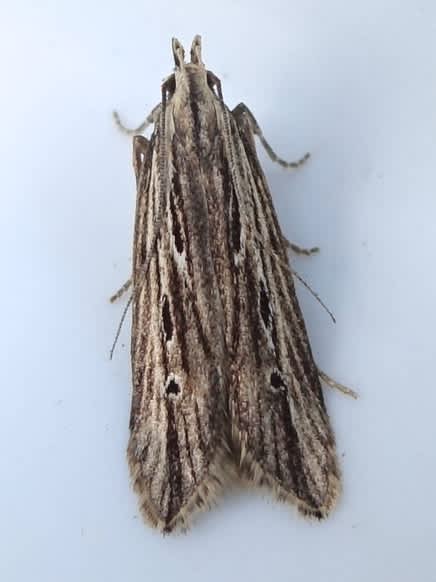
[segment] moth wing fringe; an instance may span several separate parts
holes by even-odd
[[[296,494],[283,488],[272,475],[268,474],[247,450],[245,449],[243,458],[241,458],[240,469],[240,479],[245,485],[270,491],[279,502],[285,503],[296,507],[299,513],[306,517],[320,520],[326,518],[334,509],[342,489],[340,475],[332,472],[329,475],[329,487],[323,505],[315,508],[309,505],[304,501],[298,498]]]

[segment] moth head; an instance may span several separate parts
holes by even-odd
[[[183,92],[189,93],[193,87],[198,95],[198,92],[211,90],[218,97],[222,100],[221,88],[219,79],[210,71],[206,70],[201,54],[202,44],[200,35],[196,35],[192,42],[190,52],[190,62],[185,62],[185,52],[182,44],[175,38],[172,39],[172,49],[175,66],[175,72],[167,78],[163,86],[169,96],[172,97],[178,89]]]

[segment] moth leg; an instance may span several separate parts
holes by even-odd
[[[304,164],[311,155],[307,152],[301,159],[292,162],[288,162],[280,158],[274,151],[264,137],[261,129],[257,121],[252,113],[244,103],[240,103],[232,110],[232,114],[236,119],[243,117],[248,123],[254,135],[257,135],[264,148],[271,159],[283,167],[295,169]]]
[[[120,130],[124,133],[128,135],[134,135],[139,133],[143,133],[150,125],[155,123],[158,119],[160,113],[161,107],[160,102],[151,112],[146,118],[143,123],[136,128],[129,128],[123,124],[117,111],[113,111],[113,117],[116,124]]]
[[[320,248],[319,247],[305,248],[299,246],[285,238],[285,242],[286,248],[291,250],[295,253],[299,255],[310,256],[319,252]]]
[[[358,399],[358,394],[350,388],[335,381],[318,367],[318,374],[321,380],[325,383],[330,387],[339,391],[346,395],[350,396],[355,399]]]
[[[132,283],[132,279],[130,277],[122,286],[117,292],[110,297],[110,302],[113,303],[122,297],[127,291],[130,287]]]

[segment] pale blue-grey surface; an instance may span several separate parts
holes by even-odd
[[[1,326],[0,407],[0,579],[5,582],[238,581],[435,582],[436,390],[435,386],[436,90],[436,6],[433,1],[397,2],[392,0],[277,2],[226,1],[216,2],[56,2],[23,0],[2,5],[0,22],[1,118],[0,145]],[[288,174],[261,154],[286,236],[301,245],[321,245],[322,253],[314,259],[295,259],[295,266],[338,317],[336,327],[307,291],[298,287],[316,358],[328,373],[358,389],[362,397],[356,402],[327,390],[326,398],[336,432],[344,476],[344,493],[337,511],[324,524],[308,524],[291,509],[272,502],[268,496],[252,492],[228,494],[215,510],[201,517],[188,535],[164,539],[140,522],[124,459],[130,400],[128,321],[113,362],[107,356],[124,305],[109,306],[106,298],[127,279],[130,265],[134,194],[130,141],[115,130],[110,113],[116,105],[128,123],[138,124],[159,100],[161,79],[173,70],[169,39],[175,35],[187,46],[196,32],[203,35],[205,62],[222,79],[225,98],[231,107],[243,99],[255,113],[268,139],[283,157],[296,158],[310,150],[313,159],[296,174]]]

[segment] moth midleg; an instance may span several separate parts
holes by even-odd
[[[143,133],[149,126],[157,121],[159,117],[161,108],[161,104],[156,105],[151,112],[146,118],[138,127],[134,128],[129,128],[123,124],[117,111],[113,111],[114,120],[119,129],[124,133],[128,135],[134,135],[139,133]]]
[[[110,298],[110,302],[113,303],[117,301],[119,299],[127,292],[130,287],[132,283],[132,278],[129,278]]]
[[[248,107],[243,103],[239,103],[232,111],[232,115],[236,118],[245,117],[254,135],[257,135],[262,145],[271,159],[273,161],[285,168],[295,169],[300,167],[307,161],[311,154],[306,153],[303,157],[296,161],[289,162],[279,157],[274,151],[264,137],[263,133],[256,119]]]

